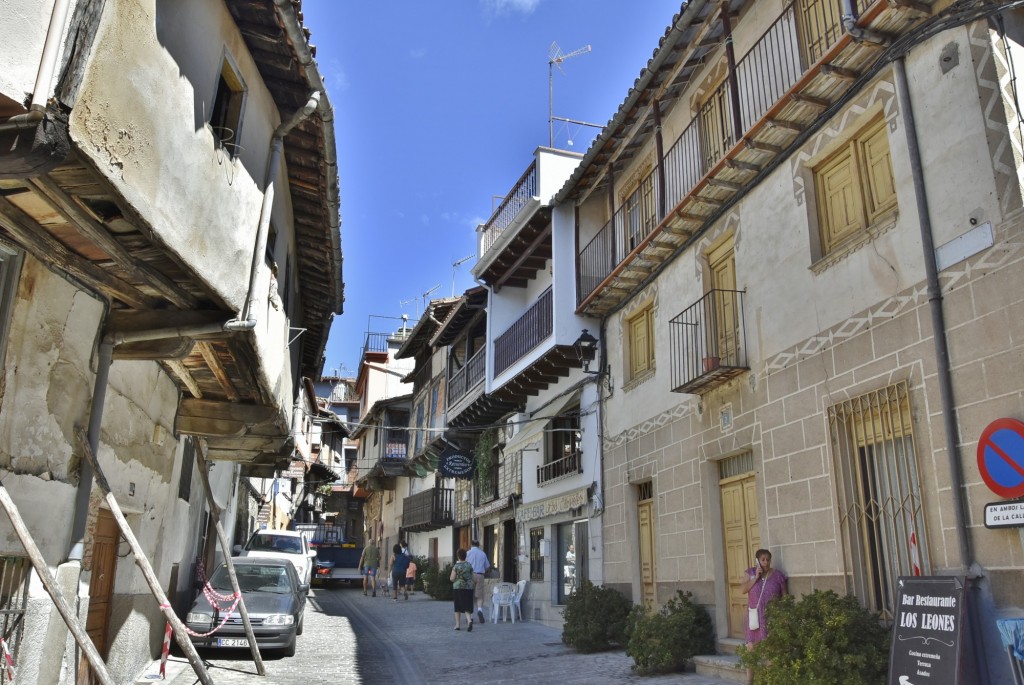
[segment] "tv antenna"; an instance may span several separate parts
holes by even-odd
[[[426,308],[427,301],[430,295],[436,291],[441,287],[440,282],[421,294],[421,299],[423,304],[422,311],[426,313],[427,306]]]
[[[549,48],[549,58],[548,62],[549,68],[549,147],[553,147],[554,143],[553,124],[554,120],[553,111],[553,66],[557,66],[564,73],[561,66],[563,62],[574,57],[591,52],[592,48],[589,44],[568,53],[562,53],[561,48],[554,40]]]
[[[457,268],[464,263],[476,255],[471,254],[452,262],[453,271],[452,280],[452,292],[451,296],[454,298],[455,290],[455,280]]]

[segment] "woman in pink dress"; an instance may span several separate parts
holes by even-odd
[[[773,600],[788,593],[788,578],[784,572],[771,566],[772,555],[767,549],[760,549],[755,553],[756,565],[746,570],[747,580],[744,590],[748,597],[748,614],[748,620],[746,628],[746,638],[748,649],[766,638],[766,623],[765,608]],[[753,672],[748,669],[747,675],[748,683],[752,682]]]

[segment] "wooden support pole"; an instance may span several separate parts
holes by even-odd
[[[80,428],[77,432],[77,437],[87,459],[93,468],[95,482],[103,493],[106,502],[132,552],[136,564],[142,572],[167,621],[171,624],[177,642],[188,659],[200,682],[204,685],[213,685],[213,681],[206,669],[187,633],[184,625],[174,612],[164,591],[134,533],[124,516],[95,455],[84,432]]]
[[[219,542],[224,552],[226,565],[233,591],[240,599],[238,606],[249,643],[250,648],[257,671],[260,676],[265,676],[265,667],[255,637],[247,609],[237,579],[228,540],[220,520],[221,509],[214,499],[207,469],[207,463],[202,446],[195,440],[196,463],[202,480],[207,501],[215,526]]]
[[[9,516],[15,531],[27,552],[36,572],[78,645],[82,650],[91,667],[93,672],[103,685],[114,685],[102,659],[89,636],[80,624],[62,594],[41,553],[36,545],[6,487],[0,482],[0,504]]]

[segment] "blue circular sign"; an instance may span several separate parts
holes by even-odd
[[[1008,418],[1001,418],[992,422],[982,433],[977,448],[977,460],[980,473],[987,486],[997,495],[1011,499],[1024,496],[1024,422]]]

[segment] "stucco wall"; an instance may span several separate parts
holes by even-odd
[[[31,96],[40,62],[47,29],[54,4],[53,0],[42,2],[38,0],[8,0],[4,6],[5,39],[0,46],[0,62],[4,67],[0,72],[0,95],[22,104]],[[72,0],[69,4],[69,16],[73,13],[76,2]],[[44,99],[49,99],[53,83],[44,95]],[[54,75],[59,74],[59,67]],[[62,48],[58,54],[63,54]]]

